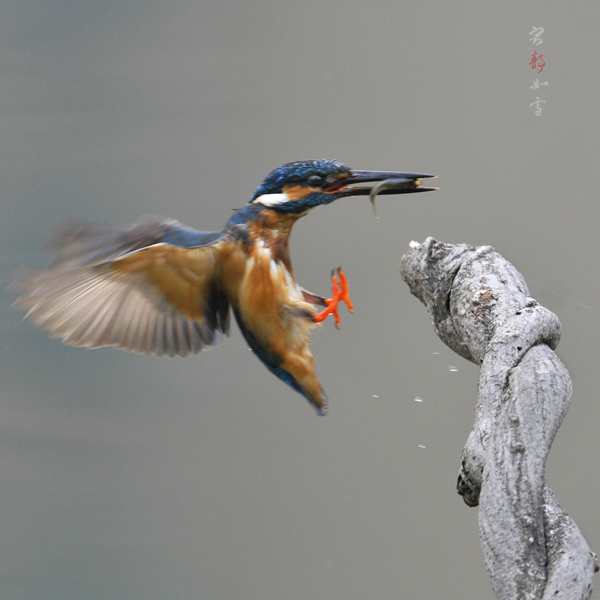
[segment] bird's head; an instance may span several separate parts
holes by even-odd
[[[305,212],[317,206],[330,203],[342,197],[366,195],[373,198],[372,193],[394,194],[427,191],[437,188],[421,187],[421,179],[435,176],[426,174],[384,171],[363,171],[351,169],[339,161],[331,160],[308,160],[287,163],[272,171],[259,186],[249,203],[261,204],[278,212],[296,214]],[[364,187],[363,183],[375,183]]]

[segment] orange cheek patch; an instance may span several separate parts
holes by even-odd
[[[309,194],[318,190],[313,188],[302,186],[296,185],[298,186],[287,186],[284,188],[284,192],[292,202],[293,201],[301,200]]]

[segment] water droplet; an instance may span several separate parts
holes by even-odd
[[[435,351],[431,353],[434,355],[440,355],[440,352]]]
[[[423,444],[418,444],[418,447],[424,449],[427,447]]]
[[[457,372],[459,370],[458,367],[450,365],[449,367],[448,365],[448,370],[451,372]]]
[[[422,403],[423,401],[423,399],[421,397],[417,396],[414,399],[415,403],[416,402]]]
[[[371,396],[374,398],[379,398],[379,396],[374,394]]]

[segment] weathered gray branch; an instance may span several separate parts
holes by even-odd
[[[422,244],[412,242],[408,253],[401,260],[400,273],[412,292],[426,305],[436,332],[443,342],[463,357],[481,366],[475,424],[463,451],[457,487],[467,506],[479,506],[480,540],[494,589],[499,599],[584,599],[591,597],[593,573],[597,566],[596,559],[573,520],[563,511],[544,479],[545,463],[551,444],[568,408],[572,389],[569,373],[554,352],[560,338],[560,324],[556,316],[531,298],[524,279],[515,268],[492,248],[444,244],[429,238]]]

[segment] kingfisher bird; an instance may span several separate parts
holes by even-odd
[[[234,212],[220,232],[201,232],[168,218],[147,218],[125,228],[96,224],[70,222],[57,229],[49,247],[56,255],[46,271],[21,271],[12,287],[22,293],[13,306],[29,310],[25,316],[67,344],[92,348],[111,346],[146,354],[184,356],[217,345],[229,331],[231,310],[249,347],[273,374],[304,396],[321,416],[327,413],[328,400],[315,372],[308,336],[311,329],[331,314],[339,325],[338,305],[343,302],[352,310],[346,277],[341,268],[332,271],[332,295],[329,299],[304,290],[296,283],[289,253],[289,238],[293,224],[312,209],[344,197],[389,194],[422,192],[437,189],[422,186],[422,179],[436,176],[420,173],[354,170],[335,160],[308,160],[286,163],[269,174],[244,206]]]

